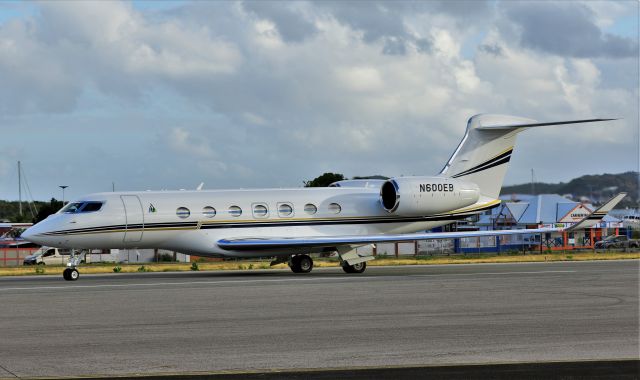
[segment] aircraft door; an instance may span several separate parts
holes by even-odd
[[[123,241],[126,242],[140,242],[142,237],[144,226],[144,217],[142,205],[137,195],[120,195],[125,209],[126,221],[126,229]]]

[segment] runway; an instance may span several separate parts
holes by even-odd
[[[362,275],[347,275],[337,268],[317,269],[307,275],[296,275],[286,270],[84,275],[74,284],[52,276],[0,277],[0,378],[50,376],[92,376],[261,371],[438,365],[623,359],[640,357],[639,338],[639,261],[603,261],[590,262],[371,267]]]

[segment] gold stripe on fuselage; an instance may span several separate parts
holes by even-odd
[[[392,220],[397,220],[397,217],[387,216],[375,216],[371,217],[363,216],[352,217],[316,218],[290,218],[268,219],[246,220],[232,220],[210,221],[199,221],[196,226],[174,227],[147,227],[131,229],[100,230],[96,231],[88,231],[70,232],[64,235],[71,234],[76,235],[97,234],[146,231],[147,232],[164,231],[179,230],[195,230],[200,229],[203,225],[218,224],[252,224],[256,223],[273,224],[290,221],[300,222],[311,221],[316,222],[360,220],[376,220],[382,223]],[[472,207],[455,210],[449,213],[430,215],[424,217],[441,217],[454,216],[487,207],[495,204],[499,204],[501,200],[496,200]],[[411,223],[416,222],[412,220],[406,223]]]

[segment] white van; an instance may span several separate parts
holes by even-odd
[[[68,263],[71,251],[68,249],[62,249],[47,247],[43,246],[31,255],[27,256],[23,261],[23,265],[34,265],[38,264],[43,265],[65,265]]]

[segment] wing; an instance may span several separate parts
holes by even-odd
[[[287,238],[272,238],[264,237],[229,239],[221,239],[217,243],[220,248],[228,250],[257,250],[291,248],[309,248],[326,247],[353,246],[380,243],[398,242],[420,240],[441,239],[445,239],[469,237],[510,235],[547,233],[560,231],[560,228],[543,228],[539,229],[509,230],[479,231],[428,233],[394,234],[327,236],[318,236]]]
[[[289,248],[332,248],[380,243],[411,241],[419,240],[444,239],[489,236],[495,236],[548,233],[563,231],[573,231],[577,229],[590,227],[597,223],[626,196],[626,193],[620,193],[573,226],[567,229],[561,228],[547,228],[512,230],[472,231],[456,232],[428,233],[394,234],[358,235],[328,236],[288,237],[248,237],[232,239],[221,239],[217,243],[221,249],[238,251],[280,249]]]

